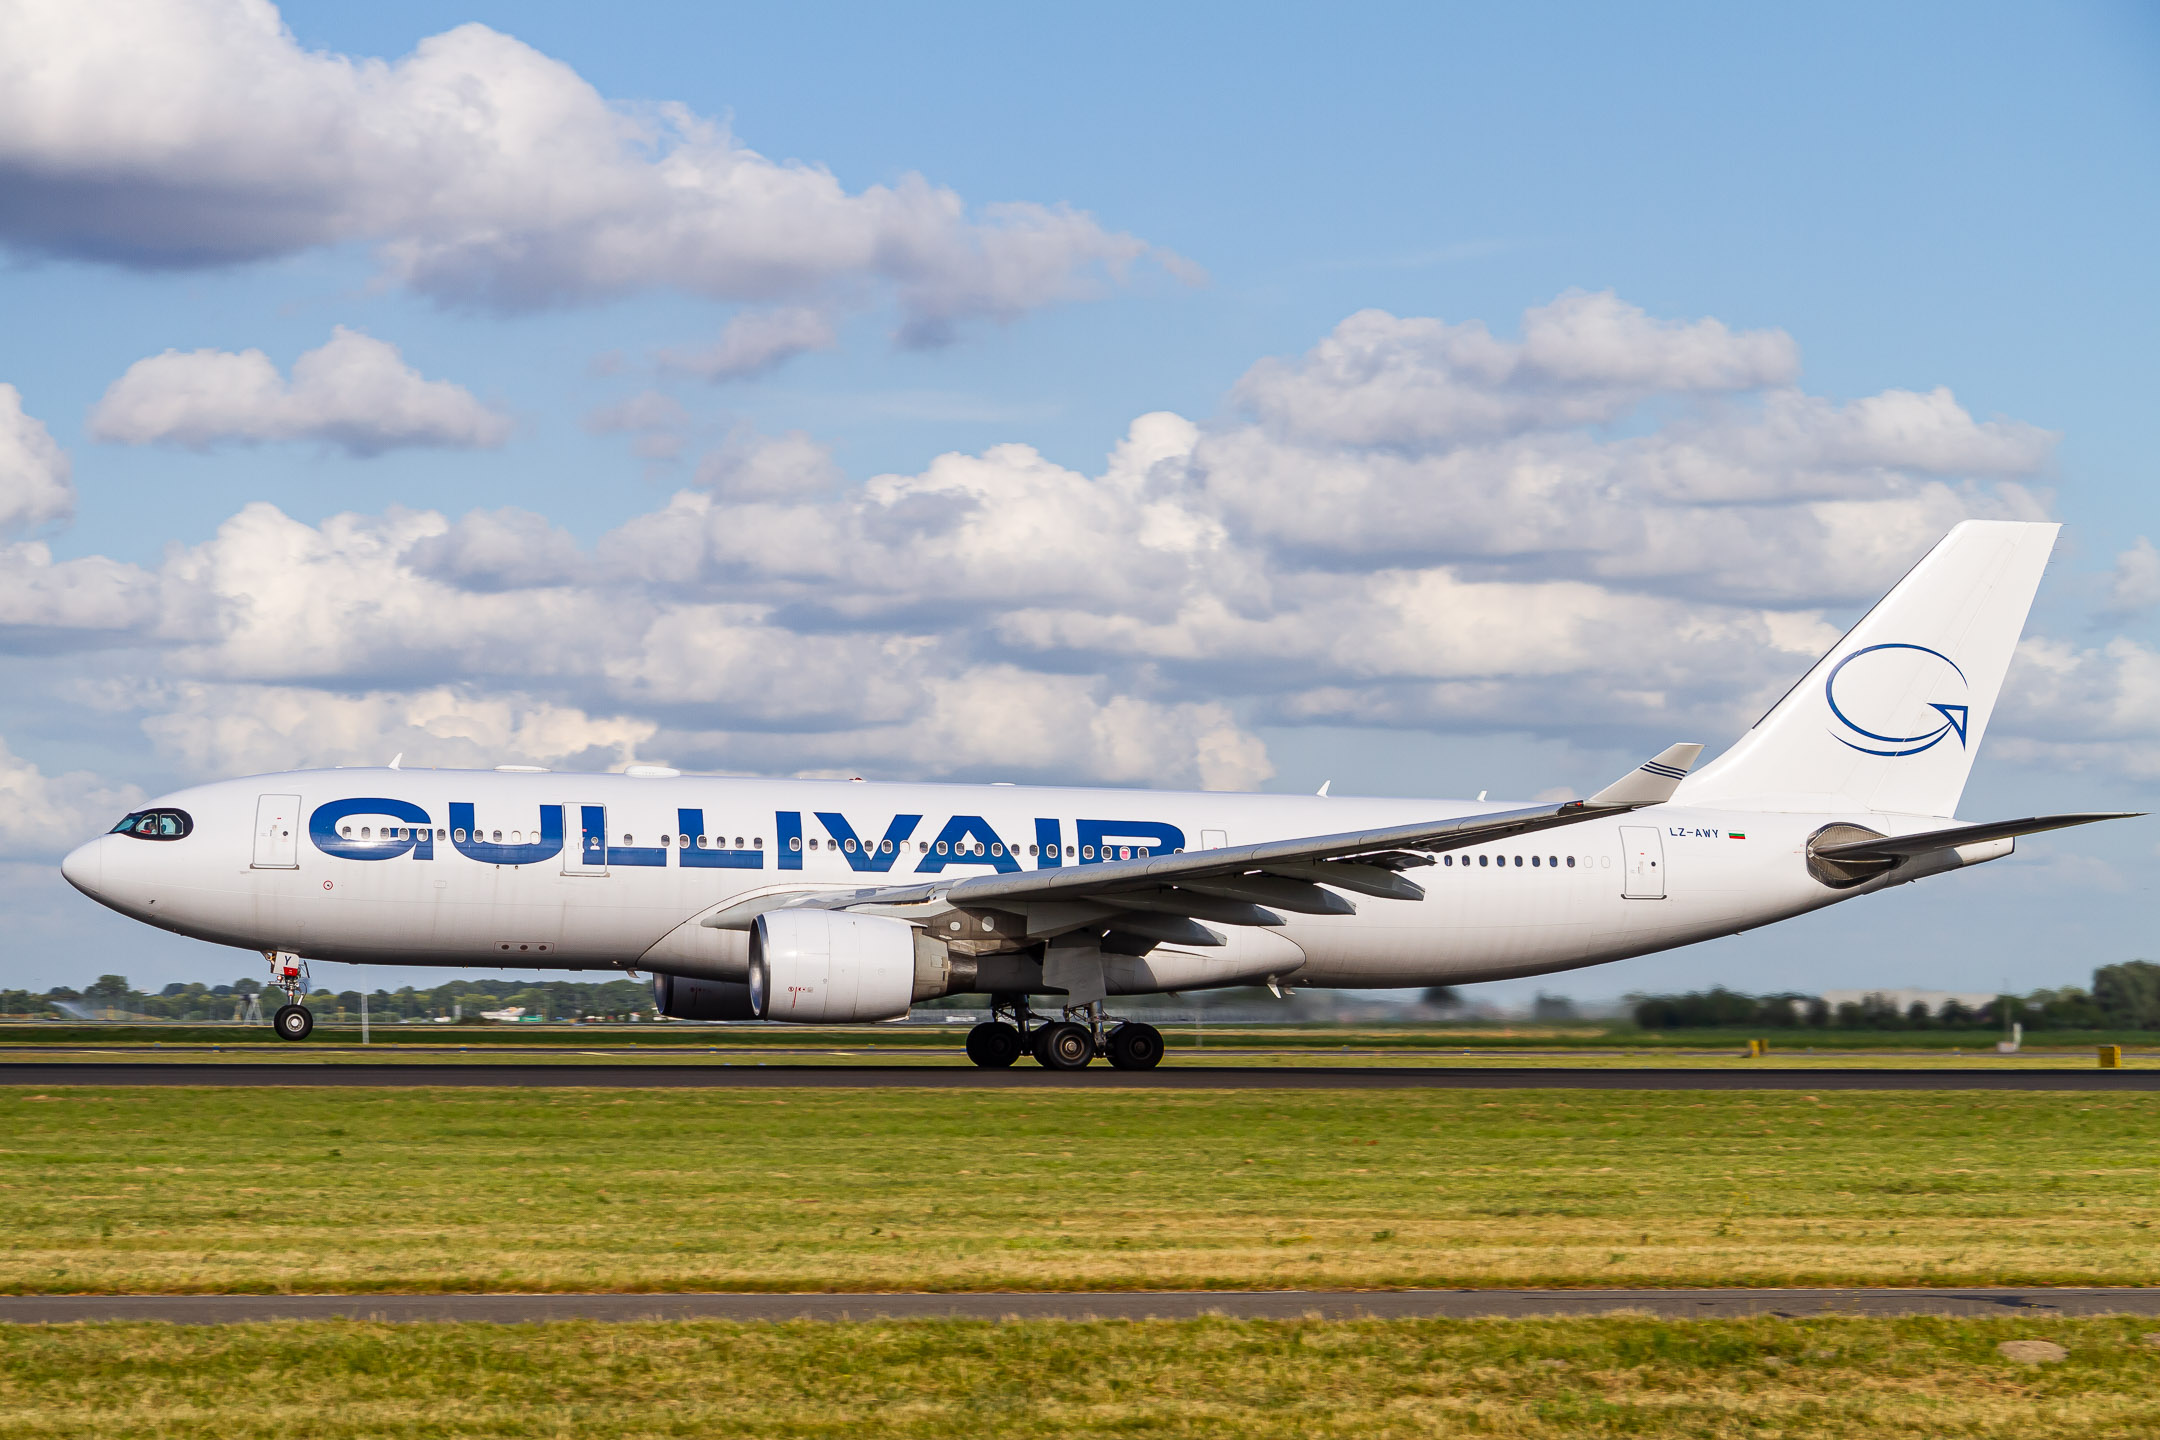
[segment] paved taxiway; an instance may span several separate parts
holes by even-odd
[[[1676,1318],[1719,1319],[1758,1315],[2036,1315],[2160,1314],[2160,1288],[1730,1289],[1067,1292],[744,1294],[587,1294],[14,1296],[0,1297],[0,1323],[66,1323],[128,1321],[210,1324],[334,1318],[509,1323],[580,1319],[612,1321],[706,1319],[744,1321],[907,1319],[1174,1319],[1213,1315],[1246,1318],[1392,1319],[1583,1315],[1630,1311]]]
[[[2160,1091],[2160,1070],[2059,1069],[1722,1068],[1718,1069],[1546,1067],[1527,1069],[1468,1067],[1167,1066],[1148,1072],[1123,1072],[1104,1067],[1065,1073],[1024,1065],[1008,1070],[982,1070],[972,1066],[846,1064],[778,1065],[752,1062],[651,1064],[418,1063],[85,1061],[77,1062],[0,1062],[0,1084],[42,1086],[310,1086],[355,1087],[469,1086],[687,1088],[1072,1088],[1182,1090],[1259,1089],[1570,1089],[1720,1091],[1773,1090],[2046,1091]]]

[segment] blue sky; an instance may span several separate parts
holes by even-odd
[[[628,753],[730,769],[1225,784],[1437,795],[1593,786],[1642,746],[1686,735],[1721,745],[1760,694],[1806,661],[1747,641],[1749,608],[1836,628],[1956,513],[2042,513],[2069,526],[2032,627],[2060,661],[2000,721],[1962,813],[2152,806],[2160,752],[2150,656],[2160,576],[2136,551],[2160,526],[2151,479],[2160,23],[2149,6],[1819,8],[1774,16],[1713,7],[1089,7],[283,6],[291,50],[217,40],[220,6],[116,5],[104,25],[32,4],[8,53],[88,55],[133,79],[91,95],[0,84],[0,378],[65,456],[73,518],[28,505],[15,532],[83,568],[60,601],[10,617],[0,727],[31,803],[9,842],[10,976],[47,983],[97,971],[118,945],[138,979],[196,978],[244,963],[100,916],[51,877],[58,835],[113,797],[302,760],[378,759],[482,715],[433,759],[607,765]],[[1672,498],[1703,531],[1739,524],[1780,593],[1638,562],[1605,533],[1502,542],[1524,506],[1503,486],[1480,508],[1434,455],[1393,480],[1401,439],[1322,432],[1314,406],[1342,401],[1305,356],[1361,310],[1522,335],[1526,314],[1577,291],[1657,325],[1783,336],[1794,362],[1738,380],[1661,379],[1602,409],[1522,419],[1543,463],[1711,432],[1729,460],[1776,394],[1806,396],[1822,426],[1880,396],[1948,391],[1961,421],[1935,451],[1841,449],[1835,477],[1785,475],[1775,496]],[[426,40],[475,21],[498,32],[482,55],[548,57],[622,116],[652,124],[673,103],[766,158],[823,167],[843,199],[921,175],[964,214],[909,264],[836,260],[791,282],[657,250],[619,268],[535,189],[602,193],[634,165],[489,170],[469,154],[341,169],[279,139],[310,124],[309,54],[399,63]],[[1584,996],[1672,984],[2075,983],[2096,962],[2151,951],[2151,833],[2134,825],[2033,842],[2020,860],[1763,934],[1560,980]],[[988,559],[946,584],[853,574],[808,581],[790,548],[825,524],[864,524],[860,486],[891,475],[923,506],[973,496],[991,541],[1072,500],[1078,480],[1024,476],[1002,445],[1094,482],[1136,418],[1159,411],[1193,422],[1199,444],[1157,437],[1194,496],[1177,523],[1225,523],[1236,557],[1190,570],[1174,607],[1156,561],[1021,625]],[[1328,674],[1313,636],[1363,616],[1380,570],[1493,584],[1494,624],[1587,575],[1616,609],[1724,636],[1676,658],[1673,639],[1570,670],[1584,632],[1525,639],[1530,679],[1480,656],[1425,663],[1439,633]],[[107,396],[129,368],[166,351],[262,352],[280,378],[344,327],[394,347],[413,379],[458,388],[418,429],[288,407],[172,428],[176,370]],[[540,645],[506,663],[494,620],[442,621],[443,639],[320,598],[323,585],[445,586],[474,617],[556,564],[541,616],[592,616],[595,648],[633,647],[645,668]],[[1299,546],[1300,467],[1324,459],[1379,485],[1418,484],[1478,542],[1342,533],[1317,558]],[[987,740],[1008,682],[1150,736],[1137,762],[1044,734],[1031,749]],[[875,725],[782,697],[748,714],[738,696],[786,636],[813,636],[833,682],[880,695]],[[828,337],[756,374],[714,381],[661,358],[711,348],[732,319],[784,314]],[[995,289],[968,260],[1006,202],[1070,208],[1093,222],[1032,253],[1034,276]],[[1881,555],[1791,529],[1827,496],[1880,511]],[[485,226],[551,251],[542,299],[501,299],[508,250],[472,239]],[[693,595],[680,628],[746,627],[727,656],[638,627]],[[697,523],[715,536],[690,570],[653,571],[651,535]],[[272,596],[308,614],[291,641],[216,616]],[[243,114],[235,125],[141,120],[169,82],[178,105]],[[858,676],[852,657],[902,636],[934,658]],[[363,94],[347,121],[404,124],[408,99]],[[270,707],[310,743],[281,751],[243,722]],[[455,264],[399,272],[399,245],[448,246]],[[514,533],[460,521],[508,507],[545,519]],[[1661,700],[1618,703],[1633,668],[1658,671]],[[538,554],[515,584],[487,566],[505,545]],[[103,184],[137,207],[123,224],[81,198]],[[262,501],[290,528],[220,529]],[[1430,331],[1396,330],[1373,342],[1430,357]],[[734,209],[728,235],[801,222]],[[191,38],[127,56],[130,41],[176,24]],[[1496,690],[1498,708],[1446,698],[1467,677]],[[1272,356],[1291,378],[1268,400],[1251,377]],[[1116,565],[1053,545],[1034,564]],[[1196,619],[1221,595],[1253,626]],[[985,457],[967,478],[935,470],[939,456]],[[873,568],[922,551],[862,549]]]

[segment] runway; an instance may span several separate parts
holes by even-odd
[[[293,1320],[472,1321],[507,1324],[570,1320],[862,1321],[880,1319],[1041,1320],[1235,1318],[1405,1319],[1576,1316],[1631,1312],[1686,1319],[1847,1315],[2160,1315],[2160,1288],[1882,1289],[1733,1289],[1649,1290],[1505,1290],[1066,1292],[765,1294],[745,1293],[655,1294],[54,1296],[0,1296],[0,1323],[31,1324],[144,1321],[197,1325]]]
[[[1076,1072],[1049,1071],[1029,1065],[1006,1070],[933,1065],[712,1063],[626,1064],[239,1062],[0,1062],[0,1086],[208,1086],[688,1088],[1093,1089],[1189,1090],[1554,1089],[1702,1091],[1832,1091],[1836,1090],[2146,1092],[2160,1090],[2160,1068],[2140,1070],[2061,1069],[1721,1068],[1191,1066],[1130,1073],[1099,1066]]]

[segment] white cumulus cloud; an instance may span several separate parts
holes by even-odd
[[[917,175],[852,192],[818,166],[772,159],[740,143],[723,124],[676,105],[613,104],[569,66],[479,23],[428,38],[396,61],[303,50],[264,0],[13,0],[0,9],[0,236],[26,250],[150,267],[230,263],[356,240],[374,245],[389,279],[448,304],[518,309],[664,287],[729,301],[800,303],[874,285],[900,304],[906,339],[932,344],[968,317],[1007,318],[1114,282],[1151,248],[1071,209],[1022,202],[975,207]]]
[[[838,339],[831,320],[818,311],[798,306],[773,310],[745,312],[731,319],[713,346],[694,351],[668,350],[659,357],[663,366],[719,381],[750,378],[767,372],[797,355],[835,348]]]
[[[0,534],[16,533],[71,516],[75,498],[68,457],[40,421],[24,412],[20,392],[11,384],[0,383]]]
[[[0,616],[15,608],[44,647],[133,645],[150,684],[108,702],[140,710],[158,747],[184,765],[215,772],[313,756],[596,764],[633,756],[708,769],[1250,786],[1270,774],[1264,727],[1313,725],[1535,734],[1597,745],[1735,736],[1945,530],[1967,516],[2040,517],[2053,436],[2015,421],[1974,419],[1947,392],[1912,389],[1835,402],[1797,388],[1789,342],[1650,316],[1594,295],[1534,311],[1482,393],[1502,394],[1515,419],[1416,433],[1405,396],[1466,386],[1455,341],[1399,347],[1361,379],[1326,353],[1262,366],[1269,399],[1206,424],[1164,411],[1138,416],[1101,464],[1082,471],[1015,442],[851,484],[812,436],[736,433],[702,463],[697,481],[584,547],[549,517],[520,509],[335,515],[314,525],[258,503],[148,573],[121,567],[73,574],[25,545],[0,554]],[[2031,640],[1990,739],[2000,752],[2160,777],[2160,661],[2127,639],[2095,649]],[[1365,316],[1357,324],[1430,336],[1433,324]],[[631,404],[619,423],[664,425],[672,412]]]
[[[0,860],[50,860],[102,832],[142,801],[143,793],[134,786],[109,784],[88,771],[46,775],[38,766],[15,755],[4,739],[0,739]]]
[[[499,445],[509,436],[510,423],[455,383],[426,379],[404,361],[396,346],[339,325],[328,343],[297,358],[289,383],[262,351],[172,350],[135,362],[109,389],[91,414],[90,433],[99,440],[136,445],[163,443],[203,450],[224,442],[311,440],[337,445],[358,456],[411,446],[484,447]]]

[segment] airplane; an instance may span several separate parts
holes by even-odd
[[[506,764],[490,770],[320,768],[204,784],[166,795],[64,857],[62,873],[81,892],[124,915],[176,933],[261,952],[286,998],[272,1025],[288,1041],[309,1036],[308,962],[624,971],[651,977],[656,1011],[673,1018],[817,1024],[896,1020],[928,998],[987,994],[991,1017],[968,1032],[966,1054],[981,1067],[1009,1067],[1026,1052],[1047,1069],[1153,1068],[1164,1054],[1158,1030],[1107,1011],[1116,998],[1244,985],[1361,988],[1455,985],[1576,969],[1722,937],[2012,854],[2016,837],[2133,813],[2064,813],[1977,824],[1952,818],[2059,530],[2055,524],[1969,521],[1954,528],[1733,746],[1698,770],[1701,744],[1675,744],[1584,800],[1531,804],[1312,796],[700,776],[645,764],[602,775]]]

